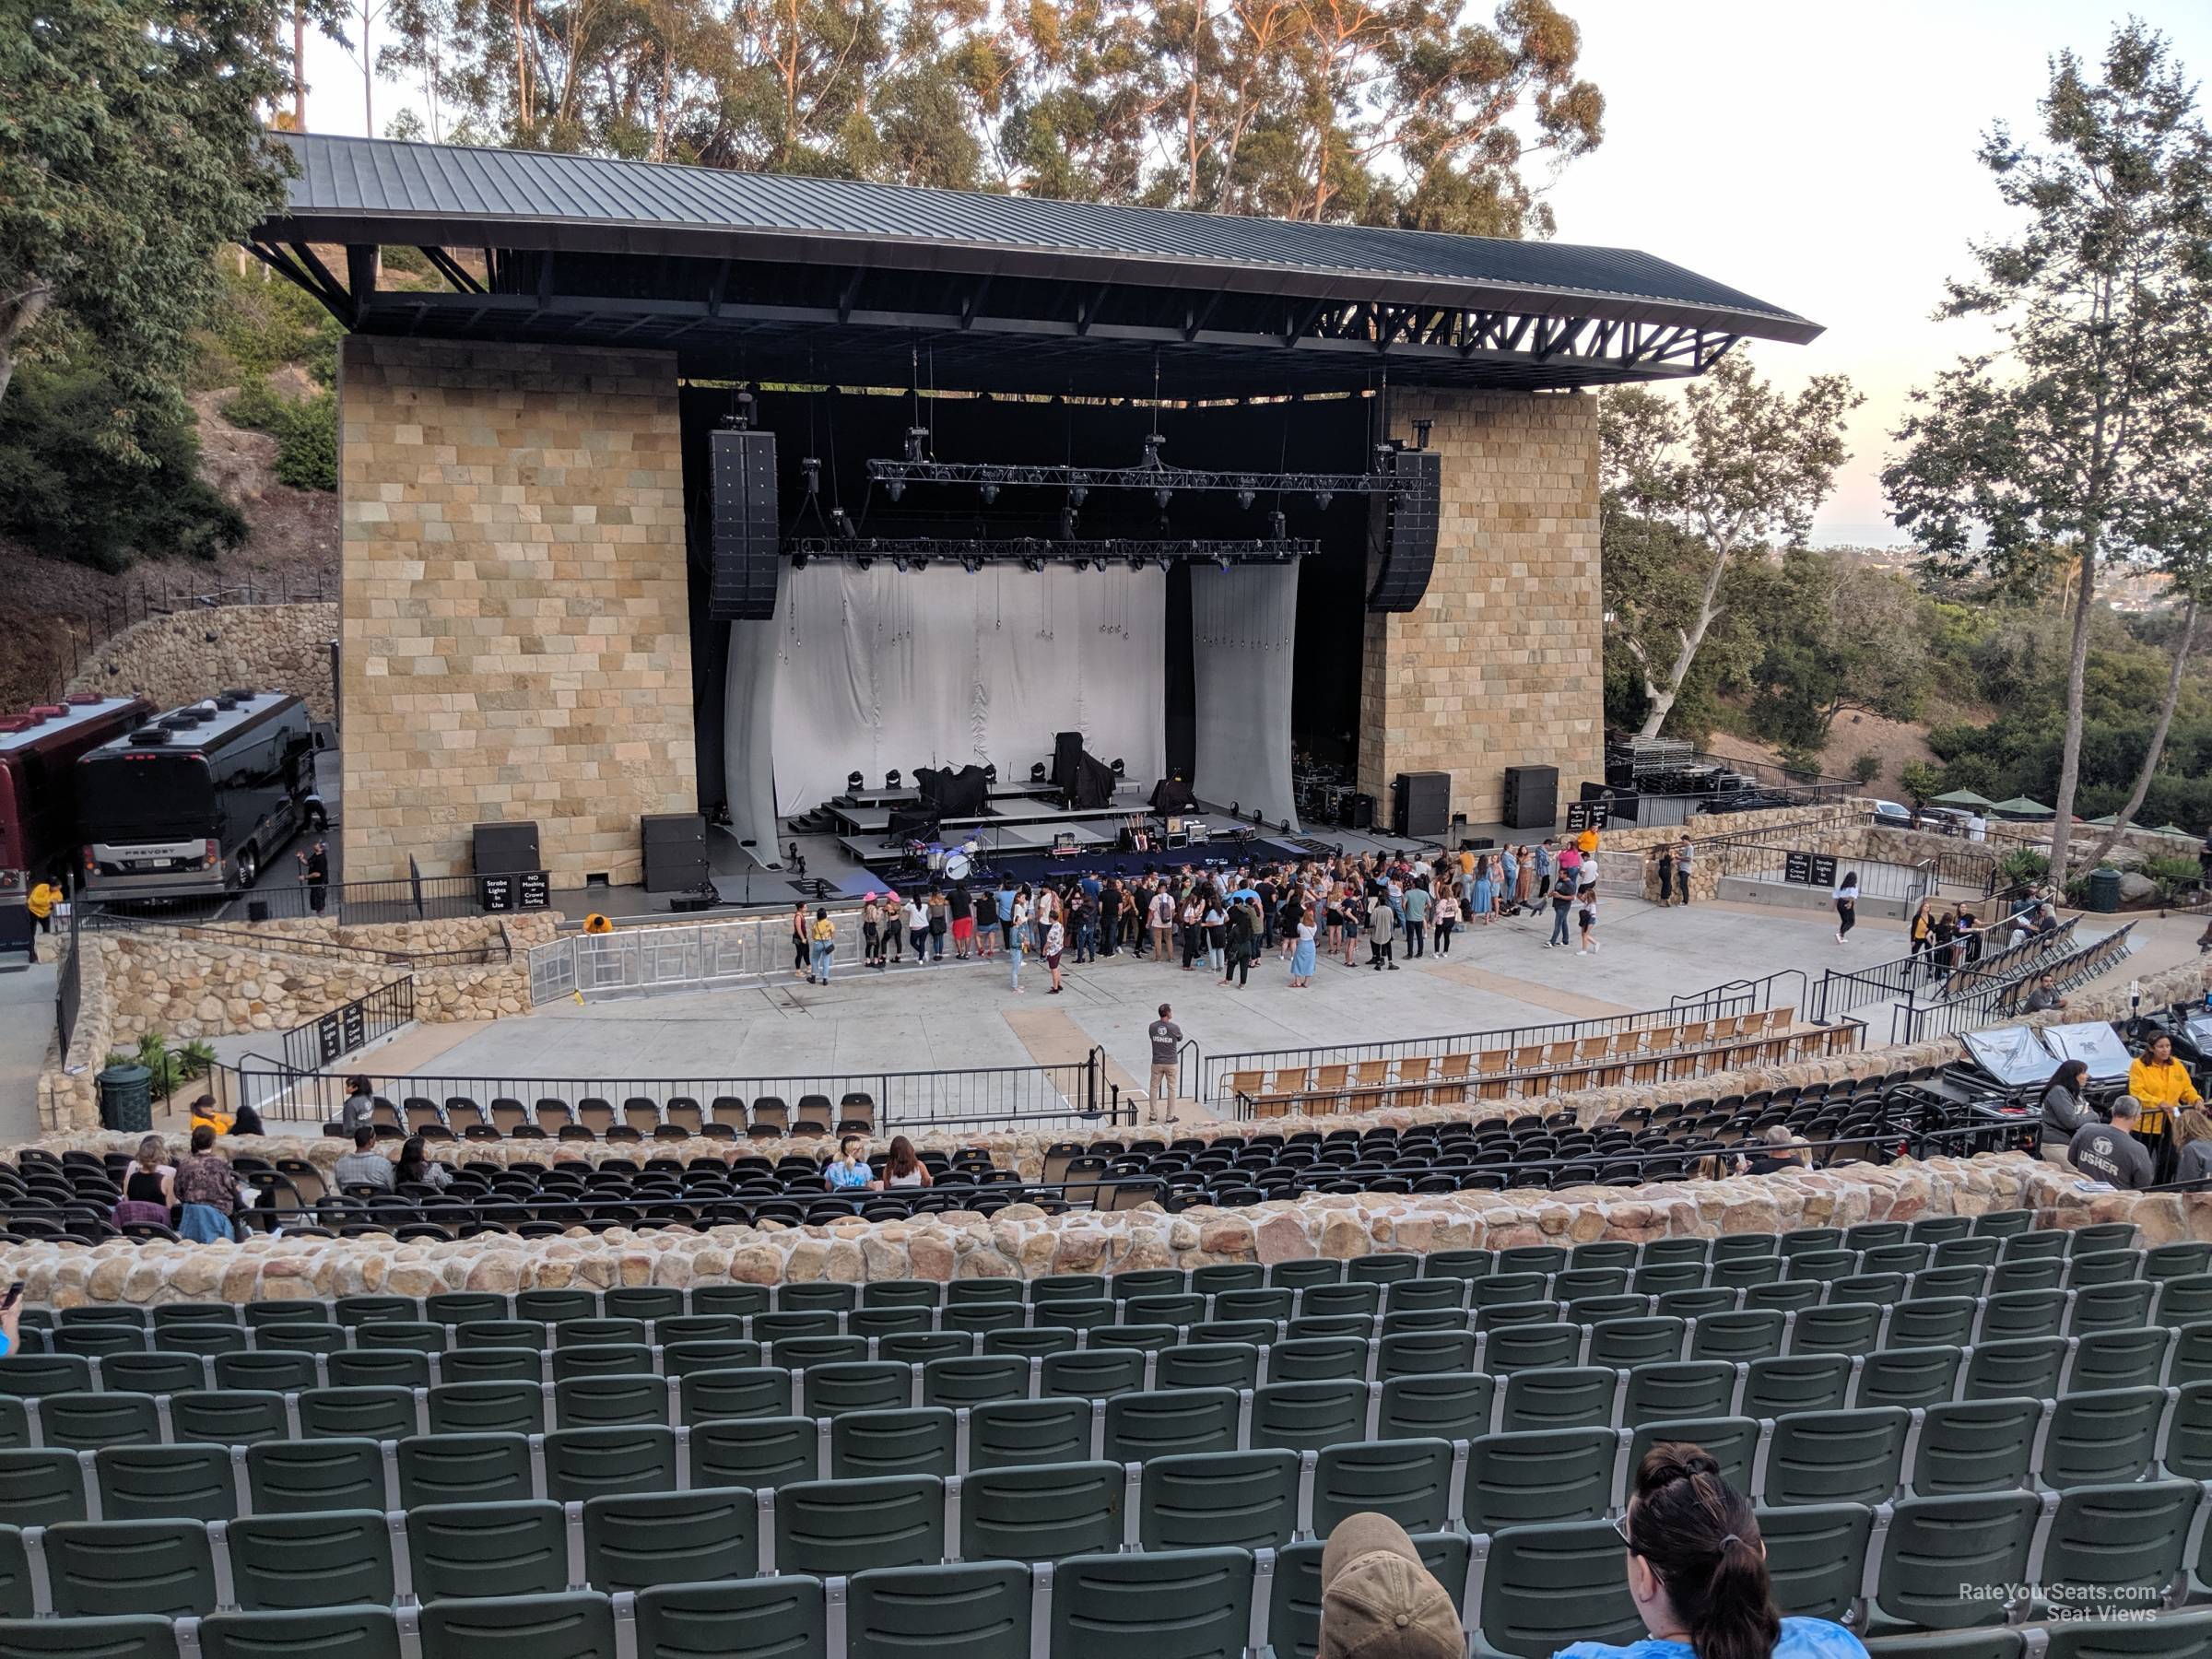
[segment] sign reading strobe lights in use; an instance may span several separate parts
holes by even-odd
[[[546,910],[550,904],[549,877],[543,870],[511,874],[488,874],[478,877],[480,908],[487,912]]]

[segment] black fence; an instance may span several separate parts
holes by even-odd
[[[139,622],[164,616],[215,611],[229,607],[335,602],[340,583],[336,572],[317,572],[304,576],[288,571],[275,582],[265,579],[210,589],[174,581],[150,582],[137,578],[102,598],[92,609],[63,613],[54,619],[54,634],[67,644],[68,651],[48,689],[57,697],[105,642]]]
[[[82,975],[79,951],[80,940],[77,907],[72,906],[69,930],[57,968],[56,1015],[61,1054],[65,1059],[74,1036],[82,998]]]
[[[511,884],[487,906],[482,877],[471,875],[327,884],[262,887],[241,894],[96,902],[88,907],[93,925],[128,925],[147,922],[179,924],[195,921],[241,926],[301,919],[332,921],[348,926],[460,918],[550,907],[550,889],[535,888],[527,900]]]
[[[2116,932],[2070,954],[2040,961],[2006,982],[1991,984],[1969,994],[1917,1006],[1900,1006],[1892,1011],[1892,1043],[1912,1043],[1933,1037],[1955,1034],[2016,1017],[2030,985],[2048,972],[2053,979],[2053,989],[2062,994],[2096,978],[2132,950],[2132,921]]]
[[[415,1017],[414,979],[408,975],[283,1033],[281,1043],[283,1064],[290,1073],[312,1073],[354,1053],[411,1022]]]
[[[649,1141],[694,1137],[711,1124],[742,1138],[758,1124],[771,1128],[812,1122],[828,1135],[847,1118],[865,1118],[883,1133],[955,1128],[983,1130],[1135,1121],[1135,1107],[1109,1077],[1104,1052],[1095,1047],[1080,1061],[1050,1065],[926,1072],[823,1073],[754,1077],[436,1077],[364,1074],[406,1128],[437,1127],[460,1136],[488,1130],[593,1139]],[[288,1036],[284,1060],[249,1054],[228,1077],[232,1103],[252,1103],[268,1122],[334,1122],[347,1092],[347,1078],[296,1062]]]
[[[1868,1003],[1899,999],[1914,1002],[1930,984],[1971,974],[1980,980],[1993,973],[2016,974],[2026,964],[2067,954],[2073,948],[2073,935],[2080,919],[2076,916],[2052,930],[1956,969],[1946,969],[1933,939],[1923,950],[1865,970],[1828,970],[1812,990],[1811,1017],[1823,1024]],[[2014,918],[2008,917],[1971,932],[1983,940],[2014,927]]]

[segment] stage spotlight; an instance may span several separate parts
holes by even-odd
[[[1218,568],[1224,572],[1230,571],[1230,560],[1225,557],[1217,560]]]
[[[981,488],[982,500],[986,506],[994,503],[999,492],[998,485],[992,483],[984,483]]]
[[[1060,519],[1061,536],[1065,539],[1072,539],[1076,534],[1077,523],[1077,516],[1073,507],[1064,506]]]
[[[792,555],[791,561],[792,568],[795,571],[805,569],[808,561],[807,555],[803,552],[796,552]]]
[[[1125,764],[1124,759],[1116,757],[1111,763],[1111,771],[1116,778],[1125,777]]]
[[[808,457],[802,460],[801,465],[806,488],[806,493],[810,499],[818,496],[820,478],[820,463],[818,458]]]
[[[853,526],[847,512],[841,507],[833,510],[831,517],[834,527],[841,537],[851,538],[853,533]]]
[[[904,555],[894,556],[893,561],[895,569],[900,573],[907,573],[910,570],[910,561]]]
[[[887,486],[888,494],[890,500],[895,503],[900,500],[903,494],[904,483],[902,479],[894,478],[888,481]]]
[[[1147,561],[1142,555],[1130,555],[1127,560],[1129,568],[1133,571],[1142,571]]]
[[[1171,569],[1173,560],[1167,557],[1161,557],[1157,561],[1163,574]]]
[[[1255,808],[1252,816],[1252,820],[1255,828],[1264,827],[1265,823],[1264,816],[1260,808]]]
[[[1164,511],[1170,504],[1173,492],[1165,488],[1154,491],[1154,499],[1158,506]]]
[[[1162,465],[1160,450],[1164,443],[1164,436],[1157,431],[1147,434],[1144,443],[1144,455],[1140,465],[1148,468],[1159,468]]]
[[[896,769],[887,771],[884,788],[891,790],[902,788],[902,773]]]
[[[1047,768],[1043,762],[1032,763],[1030,775],[1031,783],[1036,783],[1045,782],[1047,775]]]
[[[963,569],[971,575],[980,572],[981,559],[972,556],[964,556],[960,561]]]
[[[1229,813],[1233,817],[1241,816],[1241,803],[1233,800]]]
[[[1291,823],[1287,818],[1279,822],[1279,829],[1286,833],[1289,832],[1291,829]]]
[[[865,571],[871,569],[874,561],[871,557],[863,556],[855,559],[854,562],[858,570]]]
[[[919,465],[926,460],[926,448],[929,433],[927,428],[918,426],[909,428],[905,434],[905,450],[907,461]]]
[[[1418,418],[1412,423],[1416,433],[1416,450],[1424,452],[1429,449],[1431,429],[1434,421],[1428,418]]]
[[[865,788],[865,775],[856,770],[849,773],[846,782],[847,794],[854,794]]]
[[[1069,488],[1067,499],[1070,505],[1079,508],[1086,500],[1088,492],[1086,488],[1078,486]]]
[[[1092,560],[1094,571],[1104,573],[1107,568],[1107,560],[1102,557]]]
[[[1317,507],[1324,511],[1328,509],[1333,501],[1333,492],[1323,491],[1316,494],[1315,500]]]
[[[912,560],[914,571],[918,572],[924,571],[928,569],[930,562],[929,558],[917,556]]]
[[[1021,561],[1024,570],[1033,573],[1041,573],[1044,567],[1042,559],[1035,557],[1024,557]]]
[[[1237,500],[1239,508],[1248,510],[1253,506],[1255,498],[1253,489],[1240,489],[1237,493]]]
[[[1270,533],[1272,537],[1278,540],[1285,537],[1287,529],[1286,515],[1278,509],[1270,513]]]

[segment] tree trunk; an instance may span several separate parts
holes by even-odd
[[[2065,901],[2071,825],[2079,773],[2080,746],[2084,722],[2084,688],[2095,583],[2099,532],[2093,525],[2083,537],[2078,562],[2066,692],[2066,718],[2051,848],[2050,878],[2061,903]]]
[[[2092,869],[2102,863],[2142,806],[2167,739],[2183,680],[2185,664],[2192,649],[2198,618],[2198,602],[2194,594],[2187,602],[2182,635],[2176,645],[2168,685],[2148,746],[2129,799],[2115,816],[2115,822],[2092,853],[2088,861]]]
[[[52,297],[51,285],[35,281],[30,287],[0,307],[0,402],[4,400],[11,381],[18,342],[48,307]]]
[[[307,88],[304,53],[306,32],[306,22],[303,0],[295,0],[292,19],[293,53],[295,80],[294,98],[294,131],[305,134],[307,126]]]
[[[1646,692],[1652,707],[1638,735],[1645,738],[1656,736],[1677,700],[1680,688],[1712,622],[1720,616],[1722,608],[1718,602],[1719,590],[1730,556],[1725,548],[1717,553],[1701,596],[1698,616],[1691,629],[1681,631],[1681,645],[1665,687],[1654,687],[1646,676]]]

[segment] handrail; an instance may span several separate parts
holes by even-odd
[[[1983,1020],[2015,1014],[2018,994],[2028,981],[2026,974],[2000,985],[1986,987],[1960,996],[1913,1006],[1902,1005],[1892,1013],[1892,1042],[1916,1042],[1931,1035],[1950,1035]],[[2066,957],[2039,967],[2036,978],[2049,972],[2063,993],[2101,974],[2115,959],[2124,958],[2133,948],[2131,923]]]
[[[346,944],[334,939],[322,939],[185,919],[130,918],[101,915],[86,918],[85,925],[92,931],[115,932],[168,929],[182,937],[211,936],[214,942],[267,953],[319,955],[392,967],[420,969],[446,965],[475,965],[513,960],[512,944],[501,924],[500,944],[437,951],[410,951],[399,948]]]
[[[1828,970],[1813,991],[1810,1013],[1817,1023],[1827,1023],[1830,1016],[1878,1000],[1900,997],[1914,1000],[1919,985],[1938,971],[1933,940],[1919,951],[1861,970]],[[2080,918],[2075,916],[2049,934],[2037,935],[2017,946],[2008,947],[1985,961],[1952,971],[1962,974],[1999,963],[2018,951],[2037,954],[2036,947],[2056,938],[2069,939]],[[2007,916],[1968,931],[1968,935],[1986,935],[2000,927],[2012,927],[2015,918]]]

